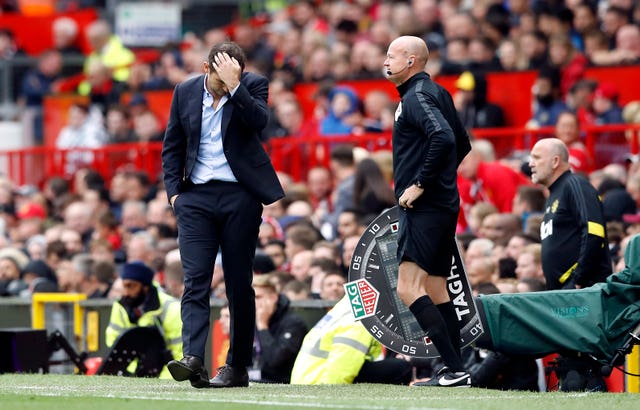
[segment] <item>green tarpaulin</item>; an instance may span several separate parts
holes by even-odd
[[[625,254],[625,269],[610,276],[605,283],[601,283],[585,289],[549,291],[530,293],[488,295],[477,298],[484,313],[483,324],[493,345],[493,350],[511,354],[543,356],[555,352],[579,352],[590,353],[601,359],[610,359],[624,342],[625,338],[640,320],[640,235],[636,235],[630,241]]]

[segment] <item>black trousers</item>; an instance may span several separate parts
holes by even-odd
[[[255,297],[252,285],[252,268],[261,220],[262,205],[239,183],[212,181],[205,184],[189,184],[184,192],[179,195],[174,204],[178,225],[178,239],[184,274],[184,292],[181,303],[183,354],[204,358],[206,343],[210,328],[210,288],[216,256],[220,247],[226,291],[230,312],[230,346],[226,363],[232,366],[247,366],[251,365],[255,322]]]

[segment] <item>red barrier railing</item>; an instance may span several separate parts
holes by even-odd
[[[125,167],[143,170],[154,180],[161,174],[161,142],[110,145],[97,149],[83,149],[59,150],[51,148],[39,147],[0,152],[0,172],[6,175],[17,184],[30,184],[39,185],[52,176],[59,176],[70,178],[76,170],[82,167],[90,167],[98,171],[106,180],[110,180],[118,169]],[[349,143],[371,152],[391,148],[391,133],[369,133],[361,135],[327,136],[311,136],[303,138],[276,138],[264,144],[277,170],[291,175],[295,181],[304,180],[308,169],[319,165],[328,166],[331,148],[340,143]],[[586,127],[583,131],[585,144],[595,162],[594,169],[600,168],[612,162],[623,162],[639,153],[640,125],[624,125],[617,125]],[[531,130],[522,128],[500,128],[498,129],[477,129],[472,132],[474,137],[491,141],[499,158],[505,157],[516,151],[528,151],[538,139],[553,136],[553,128],[547,128]]]

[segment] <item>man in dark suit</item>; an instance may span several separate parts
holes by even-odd
[[[212,48],[204,65],[204,75],[183,82],[175,88],[162,153],[162,161],[166,191],[177,218],[181,258],[185,275],[182,301],[183,341],[183,359],[171,361],[167,366],[176,381],[190,380],[193,387],[248,387],[247,366],[251,366],[255,319],[254,292],[252,288],[252,268],[261,220],[262,204],[269,204],[284,196],[273,167],[259,140],[260,133],[267,123],[268,79],[251,73],[243,73],[246,58],[240,47],[233,42],[223,42]],[[225,366],[218,369],[218,374],[210,380],[203,364],[206,340],[209,333],[209,293],[216,255],[220,248],[228,301],[231,315],[230,346]]]

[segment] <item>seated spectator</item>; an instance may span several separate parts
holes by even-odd
[[[21,279],[21,274],[24,268],[29,262],[28,256],[18,249],[11,247],[6,247],[0,250],[0,296],[18,296],[23,290],[27,289],[27,285]]]
[[[527,127],[535,128],[540,127],[551,126],[555,124],[560,113],[568,109],[561,98],[560,86],[561,84],[560,72],[557,68],[545,67],[538,71],[538,76],[534,85],[534,89],[532,94],[535,98],[534,103],[533,117],[527,122]]]
[[[21,273],[21,278],[27,287],[26,289],[21,292],[20,296],[25,297],[29,297],[35,293],[42,292],[57,292],[58,290],[57,278],[54,271],[43,260],[35,260],[27,263]]]
[[[341,298],[343,293],[342,289],[336,289],[337,286],[342,287],[345,281],[343,273],[339,265],[333,259],[324,258],[314,258],[309,269],[310,283],[310,289],[312,298],[317,299],[331,298],[327,300],[337,300]],[[336,275],[332,279],[325,283],[325,277]],[[338,295],[339,293],[339,297],[334,297]]]
[[[269,280],[269,274],[254,277],[253,286],[255,293],[256,315],[256,337],[254,343],[254,355],[253,368],[249,372],[251,380],[256,381],[276,383],[289,383],[294,362],[299,351],[304,337],[308,329],[304,321],[289,308],[289,301],[287,297],[278,293]]]
[[[113,284],[113,283],[117,278],[115,266],[112,260],[110,261],[103,260],[101,261],[97,261],[92,258],[85,284],[83,287],[83,293],[85,293],[89,299],[94,299],[107,298]]]
[[[596,65],[604,65],[637,64],[640,59],[640,29],[637,25],[631,24],[627,24],[617,29],[616,36],[616,41],[615,48],[611,49],[602,47],[591,52],[591,61]]]
[[[471,260],[470,264],[466,266],[468,275],[469,283],[473,289],[482,284],[487,283],[493,283],[496,278],[496,265],[490,257],[479,257]]]
[[[510,213],[495,213],[489,215],[484,219],[479,233],[481,237],[487,238],[493,241],[497,247],[506,247],[509,240],[514,234],[521,231],[522,224],[520,219],[517,215]]]
[[[121,105],[113,105],[108,108],[105,119],[106,125],[107,143],[112,144],[123,143],[127,143],[136,141],[136,137],[131,127],[130,116],[126,108]]]
[[[580,126],[577,115],[566,110],[559,115],[555,125],[555,133],[556,137],[565,143],[569,150],[569,162],[573,171],[586,174],[593,168],[593,161],[586,147],[580,137]]]
[[[36,67],[28,71],[23,76],[19,94],[20,104],[24,105],[27,110],[24,114],[26,120],[30,119],[30,122],[26,122],[32,129],[28,130],[27,134],[31,132],[35,140],[32,142],[38,145],[42,144],[44,140],[43,127],[43,114],[42,110],[43,98],[58,91],[59,83],[61,76],[63,64],[62,55],[57,50],[47,50],[40,54],[38,58]]]
[[[545,193],[542,187],[530,185],[523,185],[518,188],[514,197],[512,208],[512,213],[519,216],[522,221],[524,230],[527,220],[531,215],[540,214],[543,212],[546,199]]]
[[[622,109],[618,104],[618,90],[612,83],[604,82],[599,85],[594,92],[593,107],[595,118],[595,123],[599,125],[614,124],[620,124],[624,123],[624,119],[622,117]]]
[[[365,95],[363,101],[363,106],[364,116],[361,123],[364,132],[378,132],[389,131],[392,129],[394,121],[394,115],[393,104],[388,94],[379,90],[371,90]]]
[[[298,280],[291,280],[284,285],[281,293],[285,295],[290,301],[308,300],[312,299],[309,284]]]
[[[379,166],[373,159],[365,158],[358,163],[356,168],[354,184],[354,203],[357,209],[364,215],[370,214],[377,215],[386,209],[396,205],[396,200],[394,192],[390,185],[386,182]],[[342,238],[345,234],[341,232],[341,218],[346,211],[339,216],[338,232]],[[353,215],[354,223],[357,215]]]
[[[540,280],[544,283],[545,277],[542,269],[541,254],[541,245],[537,243],[533,243],[524,247],[520,253],[517,259],[516,276],[519,281],[526,278],[532,278]]]
[[[592,107],[593,94],[597,86],[596,80],[584,79],[578,81],[572,86],[566,99],[568,107],[577,115],[580,124],[592,124],[595,122]]]
[[[599,30],[599,24],[597,7],[591,2],[583,1],[572,8],[573,14],[573,28],[580,37],[579,42],[577,46],[581,52],[585,52],[585,34],[594,30]]]
[[[530,292],[537,292],[546,290],[546,286],[544,280],[533,278],[525,278],[517,281],[517,290],[519,293]]]
[[[360,124],[361,116],[359,109],[359,101],[357,95],[351,88],[344,86],[338,86],[333,88],[329,94],[330,107],[326,117],[320,121],[320,135],[333,135],[350,134],[355,125]]]
[[[291,383],[311,385],[322,384],[381,383],[396,384],[408,384],[411,378],[412,365],[408,362],[397,358],[382,359],[383,353],[383,347],[367,330],[360,322],[354,320],[348,297],[343,297],[311,330],[305,337],[291,373]]]
[[[499,71],[500,67],[500,63],[496,56],[496,43],[490,38],[484,35],[480,35],[471,39],[469,43],[469,61],[468,68],[474,72],[478,73],[482,73],[495,71]]]
[[[385,57],[384,48],[369,39],[358,39],[353,45],[352,52],[346,57],[350,57],[350,63],[353,79],[360,80],[365,80],[382,79],[383,75],[380,68],[383,64]]]
[[[487,101],[487,83],[484,74],[476,73],[465,71],[458,78],[455,84],[457,89],[453,97],[455,105],[462,123],[466,129],[479,128],[488,128],[501,127],[505,125],[502,108]]]
[[[313,258],[313,251],[309,250],[302,250],[294,255],[291,259],[290,268],[290,273],[298,280],[309,283],[311,280],[310,274],[309,272],[312,264]]]
[[[560,69],[560,95],[564,98],[575,83],[583,77],[585,69],[588,63],[587,59],[582,53],[577,50],[568,35],[564,34],[555,34],[551,36],[549,44],[549,58],[552,66]]]
[[[472,141],[472,151],[464,159],[458,169],[458,183],[463,210],[478,202],[488,202],[494,205],[501,212],[511,212],[514,197],[519,185],[530,185],[530,181],[522,174],[497,161],[490,162],[485,161],[478,146],[479,141]]]
[[[134,139],[139,142],[148,142],[161,141],[164,135],[164,131],[156,115],[150,110],[145,111],[132,117]]]
[[[296,98],[286,98],[275,104],[274,110],[276,123],[280,125],[265,130],[265,139],[268,140],[272,138],[287,137],[303,137],[314,136],[316,131],[315,124],[309,121],[305,120],[303,110]]]
[[[520,47],[528,63],[527,68],[531,70],[538,70],[548,63],[548,40],[546,36],[542,31],[536,29],[532,31],[525,32],[519,37]]]
[[[57,149],[86,148],[96,148],[100,147],[104,144],[106,137],[104,128],[102,126],[101,114],[89,109],[88,105],[76,103],[69,108],[67,125],[63,127],[58,136],[56,142]]]
[[[11,60],[15,57],[26,56],[25,52],[18,46],[13,32],[6,28],[0,28],[0,61],[7,61]],[[23,74],[21,70],[10,70],[9,81],[13,84],[20,84],[22,81],[22,76]],[[13,100],[16,100],[18,96],[18,87],[13,87],[13,95],[8,96]]]
[[[468,54],[469,40],[466,38],[458,37],[454,37],[447,40],[445,53],[446,57],[443,62],[439,74],[444,75],[459,75],[466,70],[468,62]]]
[[[514,39],[505,39],[500,44],[497,51],[497,55],[500,63],[501,69],[506,72],[523,70],[527,68],[527,61],[520,48],[519,44]]]
[[[79,28],[77,23],[72,17],[62,16],[57,18],[53,21],[52,28],[53,47],[65,57],[75,57],[84,56],[78,45],[78,40]],[[63,76],[68,76],[76,73],[77,72],[74,68],[70,67],[74,71],[65,71]]]

